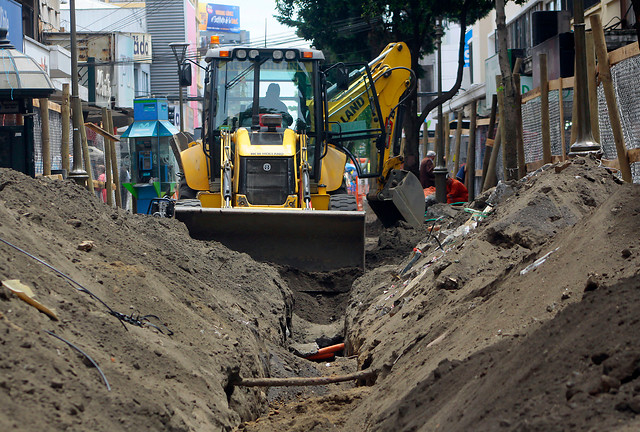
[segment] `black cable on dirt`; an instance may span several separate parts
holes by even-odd
[[[117,318],[126,330],[128,330],[122,317],[124,316],[112,308],[96,295],[79,283],[61,271],[57,269],[43,260],[1,238],[0,241],[5,244],[33,259],[47,267],[70,282],[77,287],[76,289],[87,294],[94,299],[98,301],[107,308],[110,314]]]
[[[105,375],[96,362],[86,353],[78,347],[72,343],[54,333],[47,330],[43,330],[48,334],[64,342],[87,358],[99,372],[109,392],[111,388]]]

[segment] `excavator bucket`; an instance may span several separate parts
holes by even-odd
[[[424,222],[425,204],[424,193],[419,180],[410,172],[402,170],[392,170],[383,190],[377,194],[373,193],[367,196],[368,203],[379,219],[385,227],[391,227],[398,221],[403,220],[415,227],[421,227]]]
[[[247,253],[257,260],[287,265],[306,271],[326,271],[340,268],[355,267],[364,268],[364,239],[365,213],[361,211],[336,211],[277,209],[225,209],[181,206],[178,201],[175,210],[175,217],[186,224],[192,237],[203,240],[216,240],[234,250]]]

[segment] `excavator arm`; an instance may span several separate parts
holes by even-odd
[[[399,136],[402,120],[398,113],[402,98],[412,87],[411,57],[409,50],[404,43],[390,43],[378,57],[365,65],[356,65],[349,71],[349,87],[340,90],[335,86],[327,90],[328,107],[327,128],[330,140],[339,151],[344,151],[353,161],[360,178],[376,178],[376,184],[366,196],[370,206],[385,226],[390,226],[402,219],[415,226],[422,226],[424,218],[424,194],[418,179],[411,173],[404,170]],[[331,175],[342,176],[341,171]]]

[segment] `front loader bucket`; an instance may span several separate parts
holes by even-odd
[[[385,227],[390,227],[400,220],[403,220],[415,227],[420,227],[424,224],[425,202],[424,192],[419,180],[410,171],[398,170],[392,170],[383,190],[377,194],[371,194],[367,196],[367,200],[370,206]]]
[[[267,209],[224,209],[180,206],[178,202],[175,209],[175,217],[186,224],[192,237],[203,240],[216,240],[234,250],[247,253],[257,260],[287,265],[306,271],[325,271],[349,267],[357,267],[364,268],[364,227],[365,213],[360,211],[334,211]]]

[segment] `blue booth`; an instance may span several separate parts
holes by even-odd
[[[168,100],[163,98],[155,98],[151,99],[134,99],[134,121],[122,135],[123,139],[128,137],[131,157],[131,182],[122,184],[134,197],[134,211],[138,213],[147,214],[152,200],[174,194],[176,187],[176,175],[178,171],[178,166],[171,148],[171,139],[180,131],[168,119]]]

